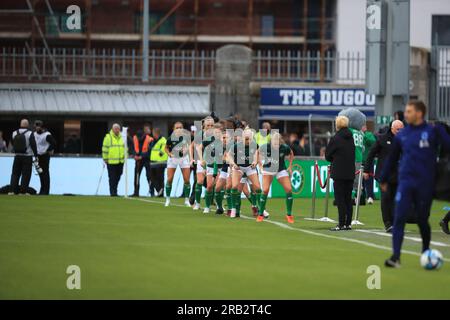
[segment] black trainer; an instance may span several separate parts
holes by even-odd
[[[217,208],[216,212],[215,213],[219,215],[223,214],[224,212],[223,208]]]
[[[341,231],[345,230],[345,226],[340,226],[338,225],[330,229],[330,231]]]
[[[443,232],[447,234],[450,234],[450,232],[449,228],[448,223],[447,223],[443,220],[441,220],[439,224],[440,224],[441,227]]]
[[[348,225],[343,228],[346,228],[344,229],[348,231],[352,230],[352,229],[351,225]]]
[[[385,231],[387,233],[392,233],[393,229],[393,228],[394,227],[390,226],[386,228]]]
[[[400,261],[399,259],[395,259],[392,257],[388,258],[390,259],[385,260],[385,266],[389,268],[400,268],[401,264],[400,266]]]

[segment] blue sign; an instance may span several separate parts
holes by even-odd
[[[294,88],[290,87],[280,88],[276,88],[262,87],[260,97],[260,119],[272,119],[287,120],[304,119],[311,115],[323,118],[330,118],[334,117],[343,109],[349,107],[356,107],[369,117],[373,117],[376,100],[375,96],[366,93],[365,89],[359,88]]]

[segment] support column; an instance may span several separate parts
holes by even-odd
[[[253,28],[253,0],[248,0],[248,7],[247,24],[249,40],[249,47],[252,48],[252,44]]]
[[[85,0],[86,20],[86,51],[89,55],[90,53],[91,47],[91,43],[92,23],[92,0]]]
[[[243,119],[248,121],[251,126],[257,126],[258,122],[258,106],[253,106],[251,103],[250,83],[252,74],[252,52],[250,48],[240,45],[227,45],[217,50],[216,59],[214,110],[219,118],[225,118],[231,115],[238,115]]]
[[[142,65],[142,81],[144,82],[148,82],[149,78],[149,22],[149,0],[143,0],[144,2],[143,10],[142,31],[142,42],[143,40],[142,47],[142,60],[143,58]]]
[[[368,93],[375,94],[377,98],[375,112],[375,117],[388,116],[392,116],[395,111],[403,110],[405,104],[409,98],[410,80],[410,46],[409,42],[410,32],[410,0],[367,0],[367,19],[366,23],[367,27],[366,68],[366,85]],[[377,128],[386,124],[378,122],[376,117]]]

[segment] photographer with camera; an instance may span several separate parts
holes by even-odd
[[[31,177],[32,167],[33,163],[37,163],[37,159],[33,161],[33,156],[37,157],[37,151],[35,138],[33,132],[29,128],[29,121],[26,119],[22,119],[20,123],[20,128],[14,131],[12,135],[12,140],[13,152],[15,153],[11,177],[10,190],[9,195],[17,194],[21,193],[26,194],[28,189]],[[20,181],[20,189],[19,186],[19,179]]]
[[[39,120],[35,120],[35,131],[33,134],[36,142],[38,166],[36,168],[37,172],[38,170],[41,186],[39,195],[48,195],[50,188],[50,178],[49,167],[50,157],[54,152],[56,146],[56,142],[50,132],[45,129],[43,121]],[[37,169],[40,167],[41,170]]]

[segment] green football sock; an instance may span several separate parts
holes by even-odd
[[[286,201],[287,215],[292,215],[293,198],[292,193],[287,193],[286,196]]]
[[[231,191],[229,188],[227,191],[226,189],[226,193],[227,209],[230,210],[231,210],[232,206],[232,198]]]
[[[217,208],[219,208],[223,209],[223,200],[225,192],[226,191],[222,190],[220,191],[215,193],[215,197]]]
[[[166,193],[166,197],[170,197],[172,188],[172,184],[167,183],[165,189]]]
[[[183,193],[185,198],[189,198],[191,189],[190,183],[186,183],[185,185],[184,183]]]
[[[257,197],[257,196],[255,192],[251,192],[250,199],[251,205],[253,206],[257,206],[257,201],[256,203]]]
[[[207,191],[205,197],[205,204],[206,208],[210,208],[213,196],[213,192],[211,191]]]
[[[256,189],[255,196],[255,206],[259,209],[261,205],[260,202],[261,204],[261,199],[262,191],[263,190],[259,189],[257,191]]]
[[[264,212],[266,207],[266,203],[268,195],[266,194],[262,194],[261,196],[259,212],[260,215],[263,215]]]
[[[200,204],[202,191],[202,185],[201,185],[197,183],[195,189],[195,199],[196,203]]]
[[[238,202],[238,193],[237,189],[231,189],[231,207],[232,209],[236,209]]]
[[[238,215],[240,215],[241,203],[241,192],[240,194],[237,190],[237,198],[236,213]]]

